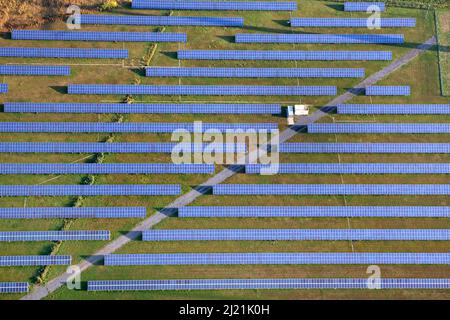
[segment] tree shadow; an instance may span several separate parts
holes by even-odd
[[[146,76],[146,72],[145,68],[134,68],[130,69],[132,72],[141,77],[145,77]]]
[[[4,113],[5,111],[4,110],[4,106],[2,103],[0,106],[0,113]]]
[[[324,107],[320,108],[320,112],[321,111],[328,114],[336,114],[337,112],[337,107],[335,106],[326,106],[328,107]]]
[[[344,11],[344,4],[327,4],[326,6],[337,11]]]
[[[104,265],[104,255],[92,255],[88,256],[81,256],[82,259],[90,263],[95,266],[99,266]]]
[[[142,232],[140,231],[119,231],[120,234],[125,237],[131,240],[140,241],[142,241]]]
[[[9,32],[0,32],[0,38],[7,40],[11,40],[11,33]]]
[[[307,133],[307,126],[305,125],[294,125],[290,127],[290,129],[296,132],[301,133]]]
[[[63,94],[67,94],[68,93],[67,88],[67,86],[51,86],[49,87],[59,93]]]
[[[168,217],[173,217],[178,215],[178,208],[155,208],[158,212]]]
[[[162,51],[159,53],[161,53],[166,56],[172,59],[178,60],[176,59],[178,59],[178,55],[176,51]]]
[[[235,36],[217,36],[217,37],[230,43],[235,43]]]
[[[355,95],[364,95],[365,93],[365,88],[345,88],[346,91]]]
[[[203,195],[212,195],[213,193],[213,187],[211,186],[197,185],[199,186],[192,186],[192,188]]]

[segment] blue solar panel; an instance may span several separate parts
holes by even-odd
[[[279,152],[284,153],[438,153],[450,153],[450,143],[284,143],[279,146]],[[0,145],[0,151],[1,149],[1,143]]]
[[[230,78],[297,78],[301,77],[308,78],[360,78],[365,76],[365,72],[363,68],[356,69],[358,68],[190,68],[168,67],[151,67],[146,69],[146,77],[207,77]]]
[[[271,264],[275,265],[284,264],[318,264],[322,265],[331,264],[354,264],[358,265],[385,264],[414,264],[412,265],[450,264],[450,253],[361,253],[356,253],[186,253],[164,254],[113,254],[104,256],[104,265],[109,266],[134,265],[235,265],[239,264],[258,265]]]
[[[97,231],[30,231],[8,232],[0,232],[0,241],[3,242],[30,241],[61,241],[72,240],[83,241],[90,240],[88,241],[103,240],[110,240],[110,232],[102,230]]]
[[[198,127],[192,123],[114,123],[62,122],[0,122],[0,132],[86,132],[100,132],[109,133],[113,132],[132,133],[172,133],[176,130],[182,129],[191,132],[203,132],[214,129],[219,131],[234,130],[277,130],[279,126],[275,123],[204,123]]]
[[[277,165],[276,173],[279,174],[450,174],[450,164],[440,163],[283,163]],[[270,165],[253,164],[245,165],[245,172],[248,174],[259,174],[270,168]],[[2,167],[0,164],[0,174]]]
[[[178,209],[178,217],[183,218],[232,217],[333,217],[417,217],[446,218],[450,218],[450,207],[442,206],[425,207],[423,206],[393,206],[389,207],[385,206],[239,206],[225,207],[219,206],[215,207],[193,206],[183,207]]]
[[[134,42],[187,42],[187,38],[186,34],[176,33],[171,33],[131,32],[94,32],[72,31],[33,30],[13,30],[10,37],[14,40],[45,40],[68,41],[110,41],[117,42],[115,41]]]
[[[337,88],[334,86],[228,86],[206,85],[164,85],[160,86],[156,85],[68,85],[68,94],[117,94],[121,95],[126,94],[161,95],[203,95],[244,96],[286,96],[309,95],[313,96],[317,95],[334,96],[337,94]]]
[[[129,104],[121,103],[117,104],[95,103],[26,103],[4,103],[4,112],[25,112],[48,113],[113,113],[172,114],[281,114],[281,105],[277,104]]]
[[[290,21],[290,25],[293,27],[326,27],[349,28],[367,28],[372,26],[374,19],[360,18],[292,18]],[[391,28],[412,27],[416,26],[416,18],[380,18],[379,22],[381,28]]]
[[[366,92],[366,96],[372,96],[376,95],[385,96],[408,96],[412,93],[409,86],[368,86],[365,91]]]
[[[0,175],[9,174],[214,174],[215,168],[213,164],[195,164],[145,163],[123,163],[119,164],[105,163],[41,163],[0,163]]]
[[[39,75],[46,76],[69,76],[71,72],[70,67],[66,66],[49,66],[27,65],[0,65],[0,75],[28,75],[41,76]]]
[[[8,91],[8,85],[6,84],[0,84],[0,93],[7,93]]]
[[[392,60],[392,53],[388,51],[264,51],[242,50],[178,50],[177,55],[178,59],[183,60],[277,60],[284,60],[289,61],[293,60],[330,61],[347,60],[351,61],[358,60],[366,61],[373,60],[381,60],[383,61]]]
[[[61,255],[38,255],[34,256],[0,256],[0,267],[15,266],[36,266],[57,265],[70,265],[72,260],[71,256]]]
[[[105,195],[128,196],[149,195],[147,196],[166,195],[177,195],[181,193],[181,189],[179,185],[146,185],[140,184],[142,185],[36,185],[0,185],[0,196],[100,196]]]
[[[381,2],[345,2],[344,5],[344,11],[360,11],[367,12],[367,10],[371,7],[376,6],[378,11],[385,11],[385,3]]]
[[[142,232],[142,241],[199,241],[203,240],[210,241],[302,241],[337,241],[344,240],[365,241],[363,240],[376,241],[386,240],[391,241],[415,240],[422,241],[446,241],[450,240],[450,229],[195,229],[191,230],[185,229],[178,229],[174,230],[146,230]]]
[[[344,104],[337,106],[337,113],[342,114],[450,114],[450,104]]]
[[[133,0],[132,5],[132,9],[144,9],[167,10],[215,10],[256,11],[293,11],[297,10],[297,2],[283,2],[279,1],[275,2],[265,1],[201,1],[185,0],[181,1],[165,0]]]
[[[39,48],[1,47],[0,50],[0,57],[31,57],[54,58],[92,58],[96,59],[101,58],[111,58],[124,59],[128,58],[128,50],[102,49],[94,49],[72,48]]]
[[[24,293],[29,291],[29,284],[26,282],[0,282],[0,293]]]
[[[244,19],[236,17],[189,17],[167,16],[123,16],[101,15],[85,15],[81,15],[81,24],[124,25],[146,25],[169,26],[215,26],[238,27],[244,27]]]
[[[380,134],[397,133],[420,133],[427,134],[450,133],[450,124],[438,123],[385,123],[329,123],[325,124],[321,123],[322,124],[312,124],[308,125],[308,132],[311,133],[376,133]]]
[[[450,195],[450,184],[369,184],[277,184],[225,184],[213,186],[213,194],[216,195],[388,195]]]
[[[146,216],[146,207],[43,207],[45,208],[40,207],[36,208],[0,208],[0,219],[38,219],[81,218],[145,218]]]
[[[235,43],[301,43],[308,44],[306,43],[317,44],[402,44],[404,41],[404,36],[401,34],[236,34],[235,39]]]
[[[279,278],[275,279],[194,279],[154,280],[111,280],[87,281],[87,291],[138,291],[161,290],[215,290],[240,289],[245,290],[254,289],[344,289],[373,289],[374,285],[369,279],[365,278],[358,279],[354,278]],[[440,278],[379,278],[379,289],[450,289],[450,279]]]

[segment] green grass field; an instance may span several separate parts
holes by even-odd
[[[234,44],[231,37],[237,33],[288,33],[292,32],[331,33],[368,33],[363,29],[292,29],[285,23],[292,15],[287,12],[175,12],[174,15],[243,16],[246,22],[246,28],[167,27],[166,32],[185,32],[189,35],[187,44],[160,44],[151,66],[216,67],[365,67],[367,77],[386,66],[391,62],[330,62],[308,61],[289,62],[251,61],[184,61],[176,59],[174,53],[179,49],[336,50],[392,50],[395,60],[436,34],[433,11],[389,7],[385,17],[413,17],[417,19],[417,28],[372,31],[378,33],[405,33],[405,45],[312,45]],[[146,43],[107,43],[16,41],[0,38],[0,46],[125,48],[131,50],[128,60],[40,59],[0,58],[0,64],[15,63],[70,64],[73,71],[71,77],[3,77],[2,81],[9,84],[10,92],[0,96],[0,101],[59,102],[123,102],[125,96],[99,96],[67,95],[64,88],[68,84],[131,84],[138,81],[142,84],[186,84],[337,85],[340,94],[359,83],[361,79],[236,79],[146,78],[130,67],[138,67],[148,48]],[[121,249],[120,253],[258,252],[422,252],[450,252],[450,242],[365,241],[355,242],[306,241],[244,242],[223,241],[169,242],[165,243],[133,241]],[[82,274],[82,280],[121,279],[246,278],[341,277],[366,277],[366,266],[178,266],[114,267],[94,266]],[[449,299],[449,291],[425,290],[360,291],[354,290],[268,290],[192,291],[89,293],[84,290],[71,290],[61,288],[47,299],[375,299]],[[316,218],[312,219],[290,218],[189,219],[170,218],[157,225],[158,229],[205,228],[450,228],[449,219]],[[324,196],[241,197],[204,195],[192,205],[370,205],[450,205],[449,197],[430,196],[424,197]],[[449,98],[441,97],[437,51],[435,47],[381,82],[386,85],[411,85],[411,97],[356,97],[350,103],[450,103]],[[418,183],[448,183],[448,175],[291,175],[263,176],[236,174],[226,183]],[[450,162],[449,155],[283,154],[280,161],[287,162]],[[274,102],[286,105],[300,102],[319,107],[329,101],[331,97],[274,97],[134,96],[135,102],[244,102],[255,103]],[[289,142],[449,142],[450,135],[336,135],[299,133]],[[281,131],[287,127],[285,118],[266,115],[125,115],[125,122],[190,122],[198,119],[207,122],[278,122]],[[104,175],[96,177],[96,184],[118,184],[173,183],[182,184],[184,192],[208,179],[208,175]],[[146,206],[149,217],[177,197],[87,197],[83,206]],[[112,121],[115,115],[71,114],[14,114],[0,113],[0,121]],[[305,17],[364,17],[365,13],[344,13],[338,3],[302,0],[292,16]],[[428,122],[449,123],[450,116],[359,116],[331,115],[322,122]],[[88,142],[103,141],[106,135],[88,134],[2,134],[1,142],[47,141]],[[73,223],[71,230],[111,230],[114,239],[140,222],[136,219],[112,219],[108,220],[80,219]],[[448,266],[382,266],[382,277],[448,277]],[[62,163],[91,161],[87,154],[0,154],[0,162],[47,162]],[[83,176],[67,176],[29,175],[11,176],[1,175],[0,184],[79,184]],[[70,206],[73,197],[0,198],[0,207],[15,207]],[[63,222],[59,220],[1,220],[1,231],[38,230],[58,230]],[[72,255],[75,263],[92,254],[107,243],[93,242],[64,242],[58,253]],[[1,255],[47,254],[51,243],[2,243]],[[170,156],[154,154],[141,155],[107,154],[104,162],[113,163],[142,162],[170,162]],[[32,281],[39,268],[1,268],[0,281]],[[118,134],[114,142],[170,142],[170,135],[144,134]],[[154,31],[154,27],[118,26],[83,26],[83,30],[112,31]],[[118,14],[161,14],[161,12],[141,11],[122,8],[111,12]],[[46,279],[50,279],[65,271],[65,267],[51,267]],[[65,24],[58,22],[48,27],[54,29],[65,29]],[[0,299],[18,299],[20,295],[1,295]]]
[[[449,47],[450,43],[450,10],[437,10],[436,13],[436,20],[439,44],[439,59],[440,67],[441,87],[442,95],[446,96],[450,96],[450,51]]]

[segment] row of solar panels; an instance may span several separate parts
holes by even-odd
[[[277,60],[275,61],[285,60],[289,61],[294,60],[329,61],[340,60],[344,61],[349,60],[349,61],[360,60],[364,61],[377,60],[385,61],[392,60],[392,52],[386,51],[265,51],[243,50],[179,50],[177,53],[177,58],[181,60]]]
[[[25,112],[42,113],[117,113],[127,114],[129,113],[144,114],[237,114],[280,114],[282,110],[280,104],[185,104],[132,104],[118,103],[120,104],[106,103],[22,103],[4,103],[4,112],[17,112],[21,113]]]
[[[294,289],[375,289],[450,289],[450,279],[440,278],[380,278],[378,283],[364,278],[294,278],[270,279],[266,278],[264,279],[195,279],[155,280],[113,280],[87,281],[87,291],[138,291],[161,290],[222,290],[233,289],[235,290]]]
[[[190,132],[205,132],[211,130],[222,132],[229,130],[277,130],[279,126],[275,123],[203,123],[199,124],[191,123],[122,123],[68,122],[0,122],[0,132],[64,132],[69,133],[74,132],[85,133],[94,132],[98,133],[102,132],[107,133],[118,132],[127,133],[172,133],[176,130],[184,130]]]
[[[365,88],[365,92],[366,96],[408,96],[412,93],[409,86],[369,86]]]
[[[19,47],[0,47],[0,57],[27,57],[50,58],[92,58],[96,59],[100,58],[111,59],[124,59],[128,58],[128,50],[104,49],[78,48],[33,48],[27,47],[23,48]]]
[[[361,68],[193,68],[171,67],[150,67],[146,69],[146,77],[209,77],[232,78],[311,78],[361,78],[365,76],[365,70]]]
[[[6,84],[0,83],[0,93],[7,93],[8,91],[8,85]]]
[[[344,104],[337,106],[337,113],[340,114],[450,114],[450,104]]]
[[[0,175],[9,174],[213,174],[215,170],[214,164],[177,164],[155,163],[123,163],[119,164],[107,163],[103,164],[95,163],[13,163],[0,163]]]
[[[173,230],[143,230],[142,235],[142,241],[340,241],[344,240],[361,241],[404,241],[408,240],[415,241],[446,241],[450,240],[450,229],[175,229]]]
[[[443,154],[450,153],[450,143],[284,143],[279,146],[278,151],[282,153],[370,153],[400,153],[425,153],[427,154],[432,153]],[[0,143],[0,152],[2,147]]]
[[[32,256],[28,255],[27,256],[23,255],[24,256],[0,256],[0,267],[19,266],[35,266],[58,265],[70,265],[72,261],[72,257],[65,255],[36,255]]]
[[[82,241],[103,241],[110,240],[110,232],[103,230],[97,230],[93,231],[89,230],[78,230],[74,231],[30,231],[8,232],[0,232],[0,242],[32,241],[65,241],[69,240]]]
[[[344,11],[354,12],[355,11],[367,12],[369,8],[370,9],[372,9],[369,11],[378,11],[380,12],[385,11],[385,3],[383,2],[345,2],[344,5]]]
[[[391,28],[414,27],[416,26],[416,18],[381,18],[377,19],[359,18],[291,18],[290,23],[291,27],[326,27],[349,28],[368,28],[372,27]]]
[[[383,195],[387,196],[398,195],[450,195],[450,184],[225,184],[213,186],[212,189],[214,195]]]
[[[0,282],[0,293],[24,293],[29,291],[29,284],[26,282]]]
[[[359,133],[382,134],[391,134],[395,133],[402,134],[427,134],[450,133],[450,124],[438,123],[365,123],[319,123],[308,125],[308,133],[331,133],[335,134],[340,133]]]
[[[223,10],[246,11],[293,11],[297,10],[297,2],[269,1],[203,1],[185,0],[181,1],[173,0],[133,0],[132,5],[132,9],[142,9],[165,10]]]
[[[146,218],[146,207],[44,207],[32,208],[28,207],[26,208],[0,208],[0,219],[59,219],[92,218],[98,219],[111,218]]]
[[[235,43],[287,43],[310,44],[400,44],[404,43],[404,36],[401,34],[235,34]]]
[[[66,66],[55,66],[33,65],[0,65],[0,75],[31,75],[54,76],[69,76],[71,72],[70,67]]]

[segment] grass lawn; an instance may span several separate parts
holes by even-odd
[[[440,69],[441,85],[442,95],[446,96],[450,96],[450,10],[436,10],[436,19],[437,31],[439,43],[439,55]]]

